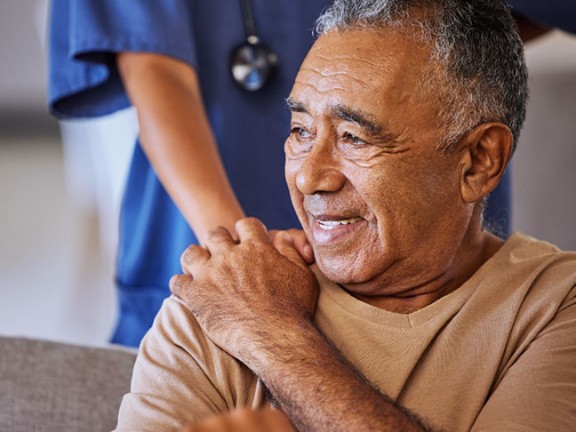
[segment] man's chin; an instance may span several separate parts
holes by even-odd
[[[345,260],[339,259],[330,259],[329,257],[321,256],[315,256],[317,266],[325,277],[331,281],[340,285],[354,284],[356,279],[357,279],[356,270],[350,263]]]

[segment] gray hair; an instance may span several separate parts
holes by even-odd
[[[528,94],[527,73],[522,42],[518,34],[516,25],[505,0],[336,0],[319,18],[316,24],[316,34],[321,35],[331,31],[345,31],[351,29],[370,29],[387,28],[412,34],[419,40],[431,45],[430,69],[424,72],[422,87],[434,92],[441,99],[443,107],[438,118],[446,127],[445,139],[439,146],[439,150],[448,151],[461,136],[479,124],[492,121],[502,122],[509,127],[513,135],[515,149],[525,116]]]

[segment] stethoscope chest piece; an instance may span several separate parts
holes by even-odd
[[[269,82],[277,70],[278,60],[278,56],[273,51],[263,44],[246,42],[240,45],[232,52],[231,65],[231,69],[234,80],[243,88],[248,91],[256,91],[261,89],[265,84]]]
[[[231,71],[234,81],[242,88],[248,91],[253,92],[259,90],[267,84],[274,75],[278,67],[278,58],[277,54],[265,45],[261,43],[256,31],[250,0],[241,0],[240,3],[242,10],[246,40],[232,51],[231,58]]]

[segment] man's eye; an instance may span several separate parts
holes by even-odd
[[[360,138],[350,133],[346,132],[343,136],[343,140],[347,143],[357,146],[361,146],[366,144],[366,142]]]
[[[311,133],[305,129],[304,129],[300,127],[295,127],[291,128],[291,135],[293,135],[297,137],[298,138],[309,138],[311,135]]]
[[[285,143],[285,152],[288,157],[293,158],[304,157],[308,153],[309,153],[314,143],[314,136],[312,132],[305,128],[294,126],[290,130],[290,134]]]

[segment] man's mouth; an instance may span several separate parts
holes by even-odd
[[[358,217],[351,218],[338,220],[317,220],[319,227],[324,230],[332,230],[344,225],[348,225],[353,224],[358,222],[362,219]]]

